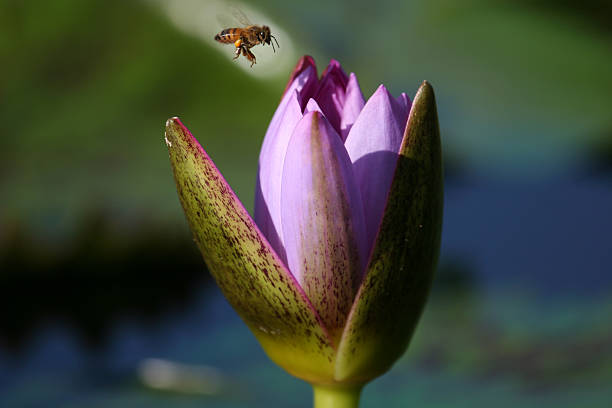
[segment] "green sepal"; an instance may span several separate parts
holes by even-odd
[[[429,83],[423,82],[416,95],[410,112],[384,214],[364,280],[361,285],[351,311],[340,342],[336,359],[335,376],[336,381],[347,383],[364,383],[386,372],[405,351],[421,314],[430,289],[438,257],[441,234],[443,199],[443,179],[440,138],[435,99],[433,89]]]
[[[253,332],[270,358],[290,373],[309,382],[318,383],[332,381],[335,352],[319,317],[298,284],[258,229],[250,216],[205,151],[178,118],[170,118],[166,124],[165,138],[180,200],[195,240],[213,277],[229,302]]]

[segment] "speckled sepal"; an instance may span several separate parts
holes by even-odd
[[[439,128],[434,93],[430,83],[424,82],[419,89],[413,103],[400,149],[399,156],[383,218],[365,276],[354,303],[339,345],[334,377],[339,382],[356,383],[366,382],[387,371],[391,366],[406,350],[422,311],[429,291],[438,257],[441,233],[443,198],[443,179]]]
[[[165,138],[180,200],[196,242],[211,273],[227,299],[253,332],[271,359],[290,373],[307,381],[314,382],[332,381],[335,352],[328,335],[319,317],[302,290],[258,229],[250,216],[205,151],[177,117],[167,120]]]

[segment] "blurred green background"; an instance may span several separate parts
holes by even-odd
[[[431,299],[409,350],[389,373],[366,387],[362,405],[396,407],[609,407],[612,402],[612,215],[612,29],[612,6],[605,0],[568,1],[450,0],[310,2],[261,1],[242,4],[200,0],[54,0],[1,0],[0,5],[0,119],[2,123],[0,158],[0,407],[225,407],[262,406],[305,407],[311,404],[310,388],[273,365],[212,283],[192,241],[177,198],[163,137],[165,119],[178,115],[206,149],[250,211],[252,207],[259,146],[293,65],[302,54],[314,55],[321,72],[331,57],[339,60],[347,72],[356,72],[366,98],[383,82],[395,94],[413,94],[425,78],[436,90],[445,158],[446,181],[444,230],[440,264]],[[258,63],[251,70],[245,60],[232,61],[232,49],[212,42],[231,6],[238,6],[257,24],[269,24],[282,46],[274,55],[269,48],[255,47]]]

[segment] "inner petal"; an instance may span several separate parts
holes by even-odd
[[[345,143],[346,148],[353,164],[354,174],[359,186],[364,207],[367,230],[367,245],[369,249],[373,245],[387,200],[387,196],[397,161],[398,153],[404,132],[408,113],[405,106],[392,97],[382,84],[367,102],[351,129]]]
[[[296,127],[287,150],[282,182],[282,226],[288,265],[333,336],[340,334],[345,322],[364,271],[366,254],[365,235],[365,222],[360,194],[354,177],[351,162],[338,134],[320,112],[314,111],[306,114]]]
[[[345,93],[349,78],[336,60],[332,60],[324,72],[320,81],[318,89],[315,94],[314,98],[322,109],[326,117],[336,132],[340,134],[341,124],[341,117],[345,100]]]
[[[355,74],[351,72],[346,89],[344,106],[342,107],[341,122],[340,127],[342,139],[346,140],[352,126],[356,120],[364,106],[365,102],[364,98]]]

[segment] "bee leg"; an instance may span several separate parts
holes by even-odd
[[[234,44],[236,48],[235,55],[236,56],[232,59],[238,59],[242,52],[242,55],[246,55],[245,53],[246,47],[244,39],[241,37],[240,39],[236,40]]]
[[[256,62],[256,58],[254,54],[248,50],[247,51],[247,58],[250,62],[251,60],[251,68]]]

